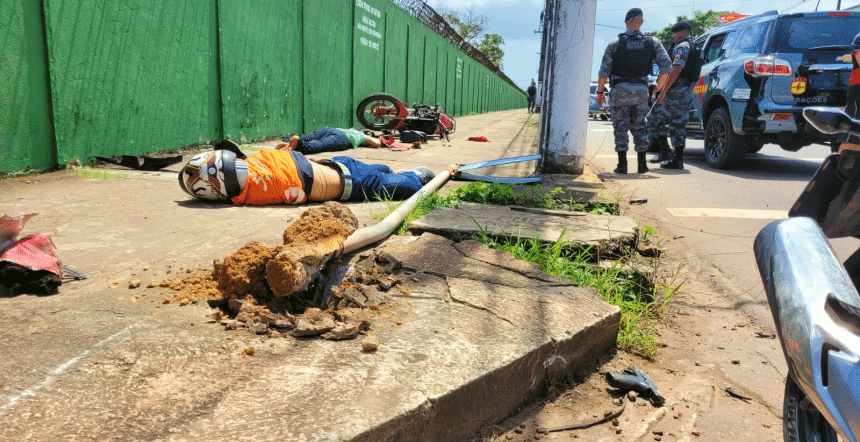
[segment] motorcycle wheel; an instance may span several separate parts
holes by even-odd
[[[789,376],[786,382],[784,397],[783,425],[784,442],[838,442],[837,434],[817,409],[810,403],[805,394]]]
[[[356,110],[356,116],[358,120],[365,128],[373,130],[391,130],[395,128],[400,124],[402,120],[399,116],[402,110],[400,102],[394,96],[387,94],[376,94],[364,98],[359,104]]]

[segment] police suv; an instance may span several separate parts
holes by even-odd
[[[813,143],[829,144],[835,151],[836,136],[822,134],[804,121],[801,112],[805,106],[823,106],[844,107],[852,64],[849,48],[860,27],[860,12],[839,11],[786,14],[771,11],[731,22],[713,29],[696,39],[702,66],[698,82],[693,85],[694,100],[690,121],[691,129],[703,130],[706,159],[711,168],[727,169],[737,166],[746,154],[758,152],[765,143],[774,143],[788,151],[795,151]]]

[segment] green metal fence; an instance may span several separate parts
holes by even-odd
[[[450,116],[524,107],[524,94],[388,0],[154,0],[146,3],[135,0],[44,0],[38,1],[0,0],[5,19],[0,24],[0,172],[50,168],[74,158],[87,162],[91,157],[149,153],[227,138],[244,141],[311,131],[323,126],[358,127],[354,111],[360,99],[377,92],[388,92],[409,103],[440,104]]]

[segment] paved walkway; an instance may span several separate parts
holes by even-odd
[[[393,237],[379,246],[404,264],[401,277],[407,289],[374,318],[371,329],[380,342],[377,352],[363,352],[359,340],[340,341],[254,335],[243,329],[227,330],[212,318],[214,311],[205,304],[162,304],[163,291],[146,285],[206,268],[251,241],[278,245],[284,228],[299,216],[304,207],[234,207],[190,201],[176,183],[177,165],[159,173],[110,169],[124,178],[92,179],[62,172],[2,180],[0,212],[15,215],[37,212],[23,233],[48,233],[58,247],[63,262],[89,275],[87,280],[63,284],[58,295],[0,297],[0,440],[70,440],[462,440],[483,425],[508,415],[521,404],[540,395],[547,384],[590,361],[614,344],[619,318],[618,309],[602,302],[594,291],[576,287],[478,243],[453,241],[430,233],[417,237]],[[349,153],[360,160],[387,163],[396,169],[426,165],[438,171],[450,163],[462,164],[535,152],[536,120],[519,110],[458,118],[458,129],[450,143],[434,140],[421,148],[402,152],[360,149]],[[376,223],[387,210],[385,203],[349,204],[363,226]],[[533,163],[500,167],[485,173],[519,175],[533,173]],[[489,143],[468,142],[467,136],[487,136]],[[141,288],[128,288],[131,280],[141,280]],[[268,142],[245,147],[252,149],[275,145]]]

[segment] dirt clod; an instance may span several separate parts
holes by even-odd
[[[362,349],[365,351],[376,351],[379,346],[379,342],[376,336],[372,334],[368,334],[362,341]]]
[[[313,336],[322,334],[333,330],[336,326],[333,316],[330,313],[321,311],[319,309],[314,308],[308,310],[302,315],[297,318],[295,326],[291,334],[294,336]]]
[[[134,289],[140,287],[141,283],[141,281],[136,279],[129,281],[128,286],[129,289]]]
[[[258,297],[266,297],[264,277],[267,262],[277,253],[277,248],[269,247],[255,241],[248,243],[237,251],[223,260],[214,264],[214,275],[219,289],[224,293],[227,298],[236,298],[243,297],[248,294]]]

